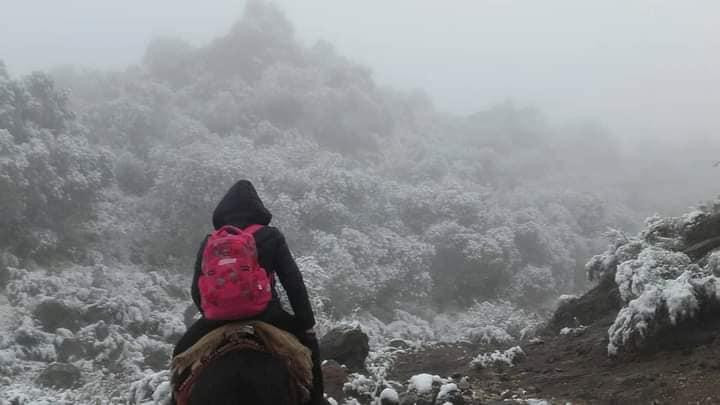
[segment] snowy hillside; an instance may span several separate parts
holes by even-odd
[[[585,262],[604,248],[607,228],[618,229],[613,246],[589,264],[590,274],[618,288],[623,307],[611,327],[608,351],[620,354],[642,346],[656,334],[697,317],[717,305],[718,253],[709,253],[717,243],[718,204],[678,218],[653,218],[639,235],[640,220],[657,208],[685,203],[684,195],[659,202],[642,163],[647,150],[627,153],[610,133],[594,125],[555,125],[535,109],[504,103],[468,116],[454,116],[435,110],[431,100],[420,91],[402,91],[378,85],[369,69],[343,57],[327,42],[305,45],[296,39],[292,25],[277,8],[262,1],[249,1],[244,15],[222,36],[198,46],[171,37],[152,40],[139,64],[115,72],[63,67],[13,78],[0,60],[0,405],[83,404],[161,404],[167,396],[167,363],[171,349],[195,314],[189,294],[190,276],[198,245],[211,227],[211,214],[220,197],[239,178],[251,179],[286,237],[307,283],[321,334],[339,325],[361,326],[372,345],[366,375],[352,375],[349,387],[372,397],[399,358],[446,344],[470,345],[474,351],[462,367],[508,358],[507,348],[530,342],[561,301],[572,306],[594,284],[586,279]],[[429,370],[412,370],[405,374],[431,374],[429,392],[427,375],[415,382],[417,392],[449,395],[456,380]],[[676,159],[666,162],[680,174],[695,168]],[[568,338],[585,333],[582,324],[566,324]]]

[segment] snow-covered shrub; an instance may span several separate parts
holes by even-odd
[[[509,339],[521,339],[530,336],[541,323],[543,319],[536,314],[521,308],[507,301],[485,301],[475,303],[465,311],[452,314],[441,314],[434,318],[432,327],[438,340],[445,341],[470,340],[482,343],[509,343]]]
[[[393,404],[399,403],[399,396],[396,390],[389,388],[385,388],[380,394],[378,398],[378,404],[382,405],[384,401],[385,402]]]
[[[13,375],[21,371],[22,368],[19,363],[17,357],[15,350],[11,349],[0,349],[0,375],[4,376]]]
[[[328,292],[328,298],[336,315],[346,314],[355,308],[360,307],[381,312],[385,312],[392,309],[397,301],[426,296],[431,285],[427,269],[427,260],[433,250],[430,246],[411,237],[401,235],[387,228],[379,227],[364,231],[344,227],[337,236],[323,232],[314,233],[315,251],[314,255],[322,267],[333,269],[329,282],[332,287]],[[413,288],[403,288],[408,285]]]
[[[149,171],[146,163],[127,152],[117,158],[114,169],[115,177],[119,187],[122,191],[132,195],[143,195],[152,185],[153,177]]]
[[[574,294],[564,294],[562,295],[561,295],[557,298],[556,307],[559,307],[576,300],[580,297],[579,296]]]
[[[609,330],[610,341],[608,345],[608,353],[612,355],[617,354],[621,348],[628,349],[642,347],[646,340],[650,338],[662,328],[675,325],[679,322],[696,317],[702,306],[714,302],[720,302],[717,286],[720,279],[714,276],[703,276],[702,272],[689,270],[679,275],[676,279],[663,280],[652,285],[645,286],[642,293],[626,301],[627,305],[619,311],[615,321]]]
[[[528,265],[513,276],[509,289],[514,297],[518,297],[517,300],[527,305],[538,305],[550,298],[556,290],[556,284],[551,269],[546,266],[540,267]]]
[[[519,346],[515,346],[504,351],[495,350],[495,351],[487,353],[481,353],[471,361],[471,366],[478,368],[486,368],[492,366],[505,366],[512,367],[526,356],[524,352]]]
[[[363,398],[367,400],[373,398],[377,382],[374,379],[358,373],[354,373],[348,376],[348,380],[343,386],[343,391],[346,395],[357,398]]]
[[[717,214],[711,208],[704,211],[694,211],[683,216],[670,218],[652,217],[647,220],[647,228],[632,238],[616,234],[613,242],[607,252],[592,259],[587,266],[591,277],[605,276],[614,277],[624,304],[609,331],[608,353],[614,355],[620,351],[644,346],[647,340],[664,328],[670,328],[682,321],[694,318],[704,308],[711,304],[720,302],[717,285],[720,280],[716,276],[717,252],[697,251],[699,242],[701,250],[705,240],[720,236],[720,232],[702,222],[707,221],[712,224]]]
[[[93,204],[98,198],[103,187],[108,185],[112,176],[109,155],[104,151],[89,145],[85,133],[75,125],[74,114],[70,109],[67,92],[57,89],[51,79],[45,74],[37,72],[18,80],[0,77],[0,174],[0,226],[3,230],[0,240],[0,246],[7,248],[22,257],[32,257],[38,261],[60,253],[67,254],[70,247],[79,247],[82,225],[93,210]]]
[[[643,244],[638,240],[631,240],[620,231],[612,229],[605,234],[611,240],[611,244],[606,252],[602,254],[593,256],[589,262],[585,265],[588,276],[591,280],[595,280],[605,276],[614,277],[618,264],[627,260],[637,255],[643,249]]]
[[[425,394],[430,392],[433,390],[433,386],[442,384],[442,380],[440,376],[423,373],[424,374],[420,374],[414,375],[409,379],[408,390],[412,390],[420,394]]]
[[[145,374],[141,379],[132,383],[129,388],[128,399],[132,405],[166,405],[170,403],[171,395],[170,376],[170,372],[166,370],[158,372]]]
[[[706,271],[715,276],[720,276],[720,250],[711,253],[707,260]]]
[[[579,336],[584,333],[587,329],[587,326],[582,325],[573,328],[567,327],[562,328],[559,332],[561,336],[568,336],[566,335],[575,336]]]
[[[428,228],[426,236],[435,246],[435,253],[430,271],[433,283],[433,294],[435,301],[442,304],[453,303],[469,305],[475,297],[497,297],[500,288],[506,285],[514,266],[520,261],[519,252],[516,246],[512,229],[506,226],[497,227],[484,232],[478,232],[450,221],[446,221]]]
[[[131,267],[119,266],[112,268],[77,266],[60,273],[50,273],[43,271],[12,270],[12,278],[8,286],[8,300],[14,317],[1,319],[0,328],[0,374],[15,375],[39,371],[50,362],[71,363],[89,377],[82,386],[69,390],[67,398],[72,403],[89,403],[91,399],[109,394],[111,389],[126,390],[130,382],[153,370],[165,370],[169,362],[173,343],[185,330],[182,320],[182,310],[187,304],[184,297],[173,296],[171,287],[179,283],[174,277],[157,272],[145,272]],[[48,302],[59,304],[58,308],[71,307],[78,311],[75,319],[57,319],[50,331],[44,331],[37,312],[30,310]],[[48,397],[51,403],[58,403],[55,397]],[[0,309],[4,314],[6,309],[1,302]]]
[[[456,383],[446,383],[441,386],[437,396],[437,403],[444,404],[450,400],[455,398],[459,393],[460,391]]]
[[[531,337],[542,322],[542,318],[537,315],[505,301],[476,303],[465,311],[453,313],[437,313],[426,311],[420,314],[415,314],[401,310],[393,311],[391,320],[387,323],[367,311],[359,311],[338,321],[331,321],[332,325],[348,324],[353,327],[359,327],[369,336],[371,349],[379,349],[393,339],[401,339],[412,345],[433,342],[455,342],[464,340],[487,345],[506,345],[518,340]]]
[[[13,334],[14,340],[16,344],[15,348],[16,356],[22,359],[31,361],[54,362],[57,358],[57,353],[53,341],[53,335],[40,330],[29,317],[25,317],[20,325],[14,329]]]
[[[472,330],[469,334],[470,340],[484,345],[498,345],[507,344],[513,341],[513,337],[510,335],[503,329],[493,326],[486,326]]]

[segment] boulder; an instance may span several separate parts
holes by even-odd
[[[33,328],[20,328],[14,331],[14,341],[21,346],[28,348],[33,347],[45,342],[46,338],[40,330]]]
[[[406,340],[402,339],[392,339],[388,344],[388,346],[396,349],[403,350],[407,350],[411,348],[411,346]]]
[[[549,322],[545,332],[555,335],[564,327],[577,327],[581,325],[589,325],[602,318],[610,316],[614,317],[622,306],[622,300],[617,286],[612,278],[606,276],[601,278],[597,286],[581,297],[563,303],[556,311],[552,318]]]
[[[51,298],[44,300],[38,304],[33,312],[34,316],[42,326],[43,329],[48,332],[53,332],[58,328],[65,328],[73,331],[77,331],[81,324],[82,313],[79,309],[71,306],[64,302],[56,299]]]
[[[385,388],[381,393],[379,399],[379,405],[399,405],[399,397],[398,392],[391,388]]]
[[[320,341],[320,350],[322,358],[326,360],[334,360],[348,367],[351,372],[365,371],[365,361],[369,353],[369,338],[360,328],[336,328],[327,333]]]
[[[62,362],[69,362],[81,359],[87,357],[87,351],[85,347],[81,341],[76,338],[72,337],[63,339],[57,348],[58,360]]]
[[[458,384],[452,383],[442,385],[441,387],[436,401],[439,404],[466,405],[462,392],[458,386]]]
[[[399,401],[400,405],[434,405],[435,403],[434,399],[431,394],[421,395],[414,391],[409,391],[404,393],[400,396]]]
[[[82,384],[82,374],[80,369],[72,364],[64,363],[52,363],[44,370],[40,374],[37,379],[37,383],[47,387],[62,389],[67,389],[76,387]]]
[[[143,352],[145,365],[150,368],[157,371],[165,370],[169,367],[172,353],[169,346],[152,346],[147,348]]]
[[[110,333],[110,329],[108,325],[103,321],[99,321],[98,323],[94,325],[94,331],[95,337],[98,341],[102,341],[109,337]]]

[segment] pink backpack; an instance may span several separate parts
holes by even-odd
[[[254,234],[262,225],[252,225],[243,230],[230,225],[222,227],[211,234],[206,243],[202,259],[202,270],[198,283],[201,299],[201,304],[205,318],[212,320],[228,320],[248,318],[259,314],[265,310],[272,296],[269,275],[259,264]]]

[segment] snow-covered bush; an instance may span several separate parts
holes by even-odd
[[[374,397],[377,382],[374,379],[358,373],[354,373],[348,376],[348,381],[343,385],[343,392],[352,397],[361,398],[368,400]]]
[[[437,396],[437,403],[444,404],[458,395],[459,391],[458,385],[455,383],[446,383],[441,386]]]
[[[77,266],[58,274],[39,270],[33,271],[12,269],[7,291],[10,307],[0,302],[0,312],[12,314],[3,318],[0,325],[0,375],[9,376],[13,379],[9,389],[25,389],[33,400],[47,399],[48,403],[88,403],[99,397],[114,398],[108,403],[120,403],[126,399],[115,397],[120,393],[134,404],[163,404],[168,397],[167,370],[173,345],[185,329],[182,320],[182,310],[187,304],[187,297],[173,297],[171,286],[189,283],[174,276],[158,272],[145,272],[135,268],[120,265],[106,268]],[[83,378],[78,387],[57,393],[48,387],[30,391],[22,382],[46,368],[50,362],[56,362],[82,373]],[[51,325],[43,323],[42,315],[36,310],[41,303],[51,303],[48,311],[72,307],[75,318],[67,317],[55,320]]]
[[[433,385],[439,385],[443,382],[440,376],[423,373],[424,374],[420,374],[414,375],[409,379],[408,390],[414,391],[420,394],[425,394],[430,393],[433,389]]]
[[[502,352],[498,350],[487,353],[481,353],[471,361],[471,366],[478,368],[486,368],[492,366],[503,366],[512,367],[526,356],[524,352],[519,346],[515,346]]]
[[[583,334],[587,329],[587,327],[583,325],[580,325],[580,326],[572,328],[570,327],[566,327],[562,328],[559,332],[561,336],[579,336]]]
[[[717,253],[711,250],[717,247],[711,243],[720,233],[713,225],[718,219],[717,204],[681,216],[669,218],[653,217],[648,219],[646,229],[633,237],[627,237],[615,232],[613,243],[605,253],[594,257],[587,266],[590,277],[613,277],[624,304],[609,331],[608,353],[615,356],[619,351],[642,347],[654,335],[664,328],[670,328],[681,322],[696,317],[702,309],[720,302],[717,285],[720,280],[716,277]]]
[[[109,155],[104,151],[89,145],[84,131],[75,124],[74,115],[69,106],[67,92],[57,89],[50,77],[42,73],[34,73],[20,80],[13,80],[4,75],[0,75],[0,174],[0,235],[0,247],[9,248],[21,257],[33,257],[38,261],[51,255],[68,252],[71,247],[77,248],[83,224],[93,211],[93,203],[99,198],[101,189],[109,184],[112,173]]]
[[[398,307],[405,309],[429,304],[451,312],[479,301],[501,299],[531,307],[529,300],[551,301],[557,293],[579,291],[576,262],[593,244],[598,230],[617,221],[619,209],[605,209],[613,203],[594,192],[568,192],[558,179],[565,172],[548,160],[553,132],[536,112],[505,105],[463,119],[437,114],[425,95],[387,90],[377,85],[367,69],[341,57],[327,43],[309,47],[295,41],[291,24],[273,7],[258,1],[247,7],[246,14],[226,35],[202,47],[167,38],[152,41],[140,66],[120,72],[65,71],[56,75],[58,82],[71,88],[74,115],[59,91],[49,92],[51,82],[36,80],[48,114],[27,114],[34,119],[49,118],[39,128],[64,124],[75,140],[55,139],[73,153],[67,158],[88,181],[73,188],[100,193],[73,195],[73,208],[84,215],[56,215],[31,233],[35,255],[67,245],[68,234],[78,231],[91,235],[81,246],[72,245],[72,253],[93,265],[109,258],[140,264],[171,266],[187,274],[200,241],[211,226],[211,212],[224,191],[239,178],[252,179],[297,256],[313,256],[329,277],[322,307],[335,317],[347,316],[360,307],[382,317]],[[26,201],[45,201],[41,195],[15,199],[17,185],[34,183],[28,177],[8,185],[4,218],[16,218]],[[10,155],[22,164],[15,140],[16,116],[4,113]],[[59,226],[60,218],[83,219],[82,226]],[[3,82],[13,93],[18,85],[3,71]],[[97,175],[103,167],[116,181]],[[83,180],[83,176],[65,176],[62,180]],[[112,152],[107,160],[102,159],[105,148]],[[509,149],[510,138],[520,143]]]
[[[149,373],[144,376],[130,385],[129,390],[128,399],[132,405],[166,405],[170,403],[171,395],[170,376],[170,372],[166,370],[154,373]]]
[[[360,328],[369,336],[371,348],[379,348],[392,339],[401,339],[412,344],[418,344],[430,342],[446,342],[469,341],[486,345],[506,345],[518,340],[531,337],[542,322],[542,317],[506,302],[479,302],[466,310],[450,314],[425,311],[420,315],[396,309],[387,322],[366,311],[360,311],[334,322],[347,323],[351,326]]]

